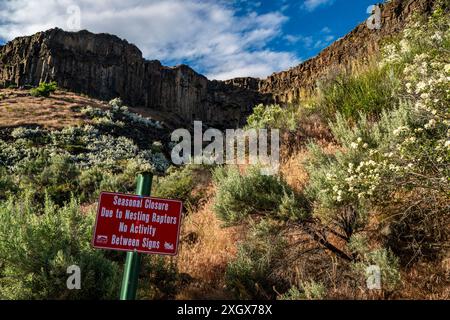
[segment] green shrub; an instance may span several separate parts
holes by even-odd
[[[310,280],[312,281],[306,281],[301,283],[302,290],[300,290],[295,286],[291,287],[285,294],[279,296],[278,299],[281,300],[320,300],[325,298],[326,294],[326,290],[323,284],[319,282],[317,282]]]
[[[140,280],[141,284],[138,296],[141,299],[158,300],[165,299],[174,299],[178,291],[182,281],[181,275],[179,274],[176,263],[171,259],[167,259],[167,257],[147,255],[143,258],[140,274],[141,274]]]
[[[248,117],[247,122],[247,128],[258,129],[287,129],[294,132],[297,127],[297,114],[298,110],[293,106],[283,108],[278,105],[266,105],[260,104],[253,109],[253,113]]]
[[[318,300],[323,299],[326,295],[326,289],[322,283],[313,281],[307,281],[302,283],[303,291],[304,289],[306,299],[313,300]]]
[[[283,289],[286,285],[285,280],[277,278],[274,272],[278,262],[283,257],[286,246],[284,241],[278,234],[279,230],[278,226],[268,221],[263,220],[252,228],[248,237],[239,247],[236,259],[229,263],[226,270],[225,279],[227,287],[234,295],[238,299],[269,299],[276,296],[273,286]]]
[[[28,197],[24,199],[12,198],[6,202],[0,204],[0,268],[0,299],[109,299],[117,297],[120,281],[120,271],[117,264],[106,259],[103,252],[92,249],[90,243],[94,213],[83,214],[76,200],[72,200],[66,207],[58,208],[47,198],[41,215],[37,215],[35,211],[35,203]],[[68,276],[67,268],[72,265],[78,265],[81,270],[81,290],[68,290],[66,284]]]
[[[217,191],[214,205],[214,209],[219,218],[227,224],[232,225],[240,222],[248,216],[253,214],[286,220],[301,220],[308,217],[309,208],[308,203],[303,195],[297,195],[281,178],[274,176],[262,175],[259,167],[250,167],[246,174],[241,174],[237,168],[218,167],[214,172],[213,177]]]
[[[84,202],[98,198],[99,195],[102,190],[102,187],[105,187],[105,180],[107,180],[109,176],[105,171],[97,167],[93,167],[85,170],[82,170],[80,175],[78,185],[79,185],[80,193],[79,191],[81,201]],[[113,189],[107,190],[106,189],[103,191],[113,191]]]
[[[166,172],[166,175],[162,177],[157,176],[154,180],[153,193],[154,196],[163,198],[176,199],[183,201],[183,205],[187,212],[194,210],[202,204],[207,194],[207,190],[210,186],[212,166],[208,165],[203,165],[190,164],[180,167],[171,166]]]
[[[8,172],[6,168],[2,167],[0,167],[0,201],[6,199],[7,199],[10,194],[14,194],[18,189],[12,177]]]
[[[76,193],[79,187],[78,184],[79,170],[72,161],[70,157],[63,155],[51,156],[45,152],[40,152],[37,158],[24,161],[20,164],[16,173],[20,177],[20,184],[23,189],[32,188],[35,190],[36,200],[42,203],[44,194],[48,195],[50,199],[60,205],[70,200],[71,194]]]
[[[285,293],[279,296],[277,299],[280,300],[303,300],[305,299],[304,293],[301,291],[295,286],[293,286]]]
[[[117,192],[121,192],[125,193],[134,192],[136,184],[136,178],[139,173],[146,172],[148,171],[146,166],[141,163],[138,159],[130,159],[130,160],[121,162],[121,171],[115,173],[101,168],[97,168],[103,173],[103,178],[100,184],[100,186],[96,193],[98,194],[101,191]],[[95,169],[90,172],[94,175],[93,180],[97,179],[99,173],[95,173]]]
[[[57,86],[56,82],[44,83],[46,82],[41,82],[38,87],[31,89],[32,90],[30,92],[32,96],[37,97],[48,97],[57,90]]]
[[[380,270],[382,289],[388,292],[391,292],[399,288],[401,284],[401,280],[399,259],[395,256],[391,250],[383,248],[372,250],[367,246],[367,240],[359,235],[353,235],[350,241],[349,247],[357,257],[356,262],[353,262],[352,267],[362,278],[366,278],[368,268],[371,266],[377,266]]]
[[[177,168],[173,167],[168,170],[168,175],[164,177],[158,179],[155,185],[153,194],[158,197],[164,198],[175,199],[179,199],[185,201],[192,201],[191,192],[197,182],[194,179],[194,173],[195,169],[193,165],[188,165],[181,168]]]

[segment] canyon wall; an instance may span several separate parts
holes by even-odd
[[[38,33],[32,36],[18,38],[0,47],[0,86],[35,86],[42,82],[56,81],[59,87],[100,99],[107,100],[119,97],[130,106],[145,107],[164,114],[176,126],[190,126],[193,120],[201,120],[212,126],[221,127],[233,127],[242,125],[256,104],[273,102],[288,103],[298,103],[302,96],[313,89],[317,80],[336,68],[348,68],[357,61],[364,61],[379,50],[380,40],[403,29],[407,20],[414,12],[429,13],[435,0],[395,0],[382,7],[382,29],[370,31],[364,22],[346,36],[333,44],[315,57],[287,71],[276,73],[263,80],[251,78],[241,78],[224,81],[210,81],[187,66],[165,67],[158,61],[145,60],[137,47],[115,36],[104,34],[94,34],[87,31],[82,31],[74,33],[56,29]]]
[[[35,86],[42,82],[56,81],[59,87],[106,101],[120,96],[127,105],[150,108],[163,114],[175,125],[189,125],[194,120],[201,120],[216,126],[238,126],[245,122],[245,115],[250,114],[254,105],[263,100],[263,94],[258,93],[256,85],[252,90],[226,82],[210,81],[187,66],[165,67],[158,61],[149,61],[144,59],[140,50],[135,46],[115,36],[104,34],[95,34],[85,31],[73,33],[56,28],[27,37],[17,38],[0,48],[0,85],[5,86],[16,85],[20,87],[27,86]]]
[[[344,37],[335,42],[315,57],[287,71],[275,73],[259,83],[259,92],[266,94],[269,92],[277,103],[298,103],[304,95],[308,95],[315,87],[317,81],[331,73],[336,71],[345,69],[349,70],[355,65],[368,62],[370,58],[379,52],[381,41],[386,38],[397,34],[404,29],[413,14],[428,15],[432,12],[436,0],[393,0],[388,3],[381,6],[381,20],[382,24],[380,29],[369,29],[366,22],[360,24],[352,31]]]

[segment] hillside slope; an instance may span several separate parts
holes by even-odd
[[[435,0],[436,10],[427,17],[418,17],[393,41],[382,46],[383,51],[365,66],[333,75],[311,94],[308,104],[280,105],[258,105],[247,120],[246,127],[281,130],[281,169],[278,175],[268,176],[252,165],[200,165],[172,166],[169,157],[168,127],[156,120],[171,118],[165,110],[146,108],[127,108],[119,98],[107,103],[59,89],[48,97],[33,97],[28,89],[2,89],[0,93],[0,271],[0,299],[117,299],[124,259],[123,253],[95,250],[90,245],[99,192],[106,191],[133,193],[137,174],[146,170],[154,173],[152,196],[183,200],[184,215],[179,256],[173,257],[144,256],[141,266],[139,299],[288,299],[448,299],[450,295],[450,154],[448,81],[450,76],[450,34],[448,1]],[[209,82],[220,99],[228,99],[221,90],[238,90],[241,85],[251,91],[259,91],[259,79],[235,79],[229,82]],[[66,290],[67,266],[78,264],[84,272],[81,290]],[[429,2],[412,0],[390,4],[392,8]],[[106,88],[114,82],[107,77],[95,85]],[[67,40],[63,31],[53,30],[48,33]],[[13,41],[7,51],[20,60],[20,54],[15,54]],[[22,38],[25,53],[32,38]],[[12,67],[13,73],[24,79],[28,77]],[[186,88],[184,81],[175,85]]]
[[[28,126],[33,126],[51,129],[61,129],[65,127],[83,124],[85,119],[79,111],[85,107],[90,106],[103,109],[107,108],[107,103],[87,97],[64,91],[58,91],[49,98],[38,98],[31,96],[28,90],[6,89],[0,89],[0,128]]]

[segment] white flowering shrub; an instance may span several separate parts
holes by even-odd
[[[332,155],[326,155],[315,143],[309,146],[312,157],[307,164],[310,174],[310,182],[308,191],[312,197],[318,199],[321,204],[329,208],[345,205],[361,206],[366,198],[374,195],[377,188],[385,176],[393,171],[398,172],[406,168],[393,164],[390,160],[394,155],[391,149],[399,140],[394,128],[402,127],[407,123],[410,116],[406,107],[403,105],[392,111],[384,111],[379,121],[375,123],[371,122],[365,115],[361,114],[358,122],[352,128],[344,118],[338,114],[336,122],[331,124],[332,133],[343,148]]]
[[[121,100],[118,98],[110,101],[109,103],[110,109],[105,111],[101,109],[97,108],[87,107],[81,110],[83,114],[94,121],[94,123],[103,125],[108,126],[123,126],[127,123],[134,124],[139,124],[144,126],[151,127],[158,129],[162,129],[162,124],[158,121],[148,118],[143,117],[135,113],[129,111],[127,106],[124,106]]]
[[[392,216],[392,225],[389,243],[399,252],[415,243],[414,252],[417,256],[424,254],[436,243],[445,243],[449,233],[442,224],[444,220],[449,218],[450,206],[447,193],[450,188],[450,136],[449,120],[450,90],[448,84],[450,77],[449,51],[450,47],[450,35],[448,14],[438,8],[428,23],[417,23],[404,31],[402,40],[385,47],[381,68],[394,70],[401,81],[394,91],[395,95],[401,97],[401,102],[384,109],[378,119],[362,113],[355,123],[348,122],[345,115],[340,114],[330,126],[341,149],[333,155],[326,155],[318,145],[310,145],[311,157],[308,167],[311,180],[307,192],[316,202],[316,214],[338,224],[349,238],[356,231],[364,228],[371,209],[378,206],[385,216]],[[411,240],[404,239],[409,235]]]

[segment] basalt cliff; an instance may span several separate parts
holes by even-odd
[[[140,50],[134,45],[113,35],[105,34],[94,34],[87,31],[73,32],[66,32],[60,29],[53,29],[30,36],[17,38],[0,47],[0,86],[34,86],[42,82],[55,81],[62,88],[96,98],[106,100],[119,97],[130,106],[145,107],[166,114],[173,125],[188,126],[195,120],[201,120],[212,126],[223,127],[231,127],[242,125],[254,106],[259,103],[297,103],[315,87],[317,80],[337,68],[349,68],[357,62],[363,62],[378,51],[382,40],[401,31],[413,13],[430,14],[434,0],[394,0],[382,6],[382,29],[369,29],[365,22],[356,27],[353,31],[330,46],[315,57],[287,71],[273,74],[266,79],[240,78],[224,81],[211,81],[185,65],[170,67],[163,66],[159,61],[144,59]]]

